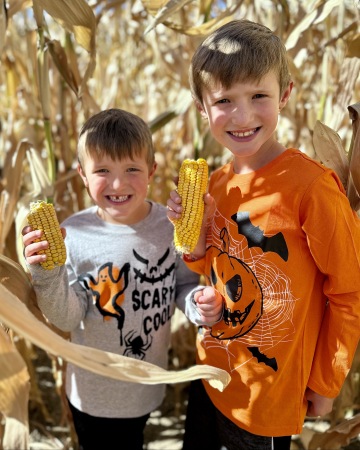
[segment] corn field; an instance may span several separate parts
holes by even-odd
[[[235,18],[245,18],[263,23],[282,38],[288,51],[294,86],[291,98],[279,119],[278,138],[285,146],[298,148],[336,171],[342,180],[353,209],[360,214],[360,63],[360,0],[14,0],[0,1],[0,318],[0,449],[76,448],[76,441],[64,404],[60,424],[69,428],[67,445],[44,447],[30,442],[31,414],[37,409],[44,423],[52,420],[36,378],[36,365],[42,350],[52,366],[53,393],[63,405],[62,378],[66,361],[74,361],[93,371],[117,378],[125,372],[115,368],[117,359],[97,351],[90,362],[67,340],[67,336],[47,323],[38,309],[23,257],[21,231],[26,222],[30,200],[51,199],[55,204],[60,221],[89,205],[87,194],[76,171],[76,145],[80,127],[89,116],[106,108],[115,107],[131,111],[146,120],[152,130],[158,168],[148,196],[165,205],[182,159],[204,157],[212,170],[227,161],[230,154],[215,142],[193,104],[188,83],[189,62],[195,49],[207,34],[224,23]],[[293,443],[296,449],[359,449],[360,419],[360,355],[358,351],[349,375],[332,411],[319,428],[311,420]],[[205,377],[222,387],[228,382],[222,371],[194,368],[194,329],[183,320],[173,320],[174,337],[169,358],[169,366],[173,371],[150,370],[153,381],[184,386],[191,379]],[[127,375],[132,382],[143,382],[137,373],[148,368],[135,367]]]

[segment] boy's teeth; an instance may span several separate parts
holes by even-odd
[[[245,137],[253,135],[255,133],[255,129],[253,130],[242,132],[234,132],[230,133],[237,137]]]
[[[118,202],[122,202],[126,200],[127,200],[128,196],[109,196],[110,200],[113,201]]]

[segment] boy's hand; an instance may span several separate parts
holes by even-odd
[[[192,254],[192,258],[198,259],[202,258],[205,254],[206,248],[206,239],[207,223],[210,217],[214,214],[215,210],[215,201],[213,197],[207,192],[204,196],[204,203],[205,205],[202,226],[198,243]],[[175,220],[180,218],[183,209],[181,203],[181,198],[176,190],[170,191],[170,197],[167,202],[167,209],[168,207],[167,215],[168,219],[172,222]]]
[[[44,241],[34,242],[35,240],[40,238],[42,234],[42,230],[34,230],[34,232],[30,226],[25,226],[22,230],[23,241],[24,247],[24,256],[28,264],[32,265],[35,264],[39,264],[47,259],[45,254],[38,254],[38,252],[45,249],[49,247],[48,241]],[[66,232],[64,228],[61,229],[64,239],[66,235]]]
[[[177,191],[174,190],[170,192],[170,197],[167,202],[167,210],[168,208],[167,216],[170,221],[180,218],[183,209],[181,203],[181,198]],[[203,221],[206,225],[207,220],[214,214],[215,210],[215,201],[213,197],[207,192],[204,196],[204,203],[205,205]]]
[[[167,202],[167,215],[168,219],[172,222],[172,221],[180,218],[182,213],[181,198],[177,191],[175,190],[174,190],[170,192],[170,197]]]
[[[308,402],[308,406],[306,415],[309,417],[317,417],[326,415],[332,411],[334,399],[322,396],[323,395],[318,394],[309,388],[307,388],[305,392],[305,397]]]
[[[201,321],[205,323],[214,323],[221,319],[223,310],[223,299],[220,293],[210,286],[206,287],[202,290],[197,291],[194,295],[194,300],[196,304],[197,309],[201,316]]]

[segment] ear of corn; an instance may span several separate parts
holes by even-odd
[[[39,254],[46,254],[46,259],[44,262],[40,263],[43,268],[47,270],[51,270],[56,267],[64,264],[66,260],[66,249],[57,217],[54,206],[50,203],[42,201],[39,201],[30,203],[30,212],[27,217],[28,222],[33,230],[42,230],[42,236],[34,242],[37,242],[46,240],[49,244],[48,248],[39,252]]]
[[[187,254],[192,253],[195,248],[199,238],[203,219],[204,209],[204,202],[203,197],[207,190],[208,176],[208,166],[206,160],[201,158],[197,160],[184,160],[180,168],[178,185],[177,190],[182,200],[183,211],[180,219],[174,220],[174,241],[175,247],[178,252]]]

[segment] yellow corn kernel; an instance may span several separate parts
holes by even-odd
[[[201,158],[197,160],[192,160],[188,159],[184,160],[180,168],[178,185],[177,190],[182,200],[182,205],[183,209],[181,218],[174,220],[174,241],[175,247],[178,252],[188,254],[193,252],[199,239],[204,212],[204,204],[203,197],[207,190],[208,178],[208,166],[206,160]]]
[[[28,222],[33,230],[42,230],[43,232],[41,237],[34,242],[37,242],[46,240],[49,244],[48,248],[39,252],[39,254],[46,254],[46,259],[44,262],[40,263],[43,268],[47,270],[51,270],[58,266],[60,266],[64,264],[66,260],[66,249],[64,241],[56,214],[54,206],[50,203],[42,201],[30,202],[30,212],[27,217]]]

